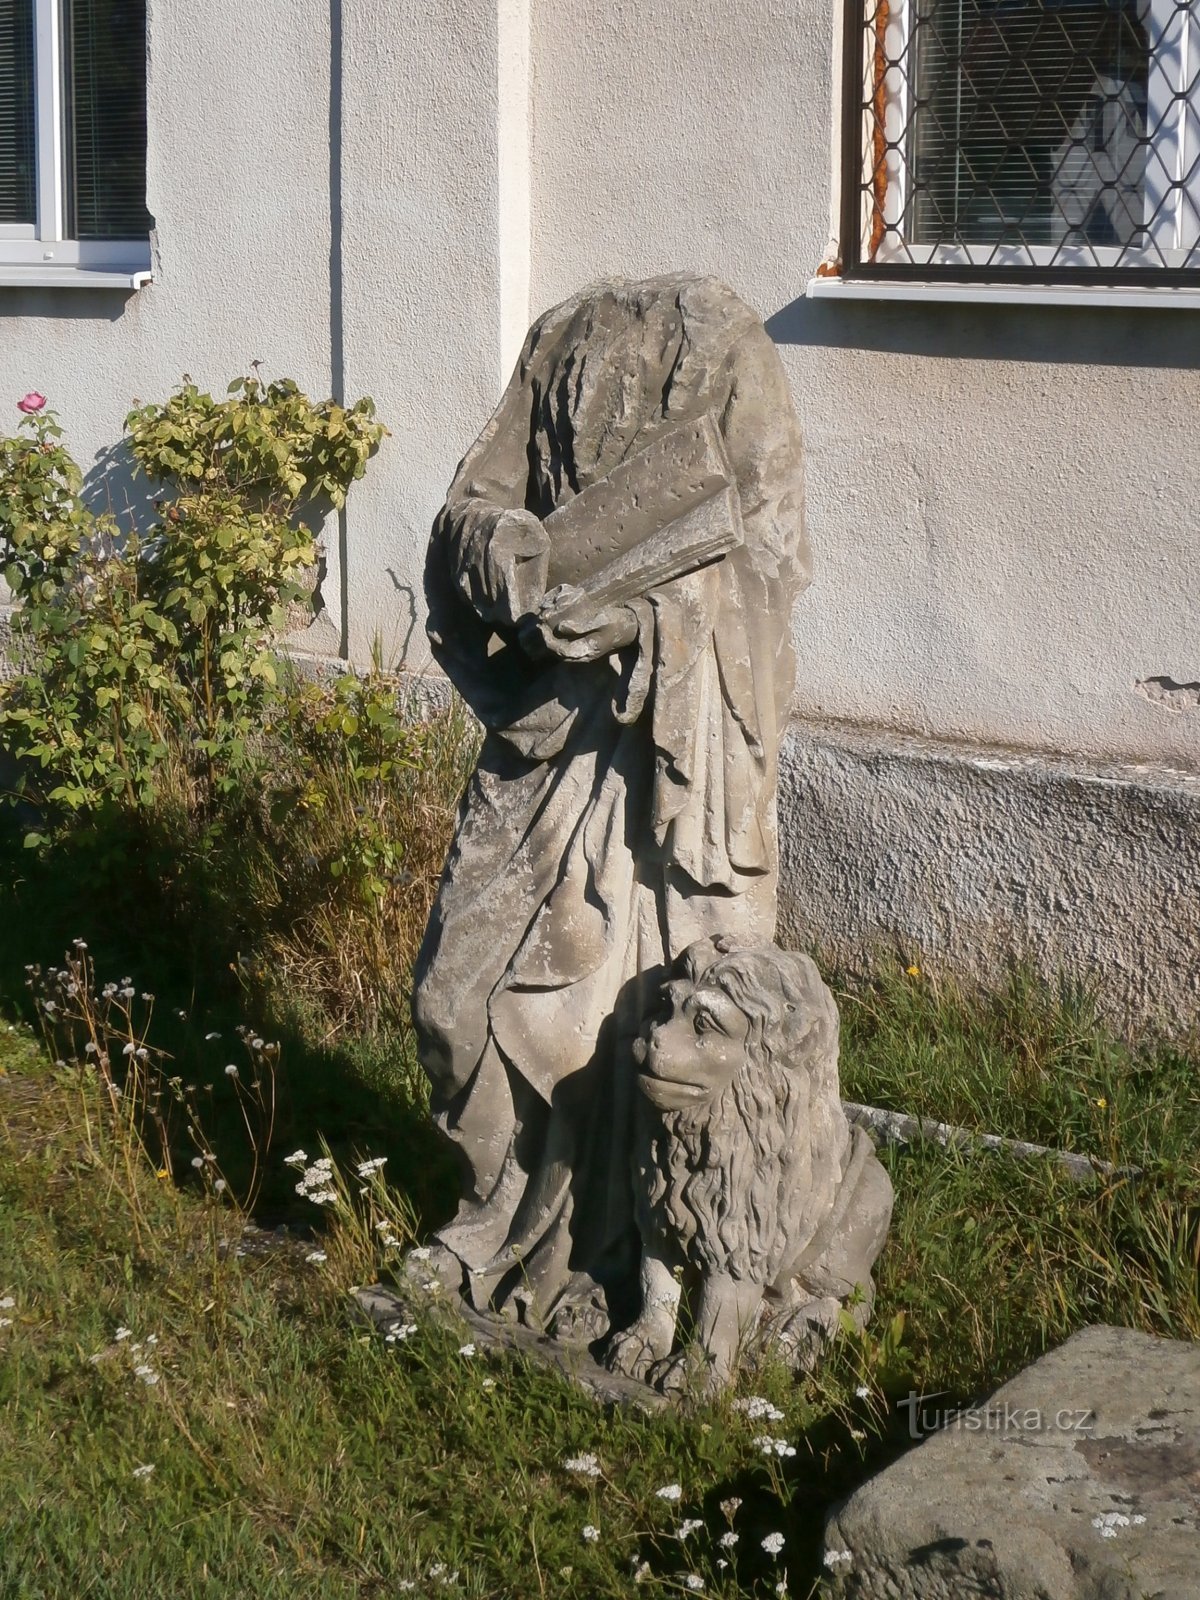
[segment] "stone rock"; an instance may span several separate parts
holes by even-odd
[[[794,682],[789,612],[807,577],[801,434],[777,351],[756,313],[714,279],[678,275],[639,282],[607,281],[590,287],[535,322],[499,407],[459,467],[431,536],[425,578],[433,654],[486,729],[418,962],[412,1010],[435,1117],[462,1160],[460,1211],[435,1234],[440,1275],[477,1310],[515,1316],[529,1329],[596,1341],[637,1315],[639,1249],[629,1157],[637,1092],[632,1051],[645,1011],[670,966],[693,941],[722,933],[749,947],[774,938],[778,857],[776,809],[777,752]]]
[[[1200,1595],[1200,1345],[1168,1341],[1121,1328],[1098,1326],[1080,1332],[856,1491],[829,1519],[824,1549],[830,1593],[849,1600],[949,1600],[981,1595],[999,1600],[1196,1600]]]
[[[719,937],[697,942],[683,954],[634,1048],[640,1093],[633,1145],[637,1213],[642,1242],[641,1310],[634,1324],[611,1341],[609,1367],[650,1380],[663,1392],[686,1391],[697,1378],[712,1390],[728,1383],[742,1354],[766,1344],[799,1362],[811,1361],[834,1331],[847,1301],[861,1327],[874,1304],[872,1268],[887,1236],[893,1191],[867,1131],[850,1126],[838,1093],[838,1010],[811,957],[770,947],[744,948]],[[688,1275],[697,1280],[693,1347],[675,1350],[681,1284]]]

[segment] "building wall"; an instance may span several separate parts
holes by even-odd
[[[1186,954],[1200,934],[1200,790],[1200,654],[1193,521],[1200,312],[808,301],[803,289],[828,248],[833,170],[835,0],[441,0],[435,8],[383,7],[368,0],[205,0],[188,8],[151,0],[148,200],[157,222],[154,283],[138,293],[0,290],[0,404],[36,387],[57,405],[97,499],[138,497],[116,443],[130,401],[163,396],[184,372],[213,387],[256,360],[317,394],[373,395],[391,435],[327,535],[326,618],[297,643],[365,662],[377,637],[387,658],[427,667],[420,596],[424,541],[455,465],[490,413],[529,317],[596,278],[690,268],[722,277],[761,312],[778,343],[808,440],[808,501],[816,580],[795,611],[799,677],[781,777],[783,934],[846,951],[883,940],[961,968],[984,971],[1007,950],[1082,976],[1107,962],[1126,1013],[1193,1012],[1200,997]]]
[[[1200,604],[1195,573],[1195,417],[1200,409],[1200,312],[811,301],[802,295],[829,241],[834,24],[833,0],[747,0],[732,12],[722,0],[556,0],[536,6],[533,43],[533,305],[540,310],[601,274],[640,276],[687,266],[722,277],[762,314],[780,347],[808,442],[808,498],[816,580],[796,611],[798,715],[873,724],[935,737],[1200,766],[1200,706],[1135,687],[1150,680],[1200,681]]]

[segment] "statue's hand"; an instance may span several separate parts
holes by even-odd
[[[638,619],[631,607],[618,606],[597,611],[562,611],[549,618],[532,618],[522,631],[521,640],[523,647],[532,655],[552,655],[566,661],[587,662],[599,660],[636,641],[638,634]]]

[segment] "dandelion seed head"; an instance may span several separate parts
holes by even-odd
[[[239,1076],[239,1071],[237,1065],[233,1063],[229,1063],[224,1067],[224,1072],[227,1077],[235,1078]]]

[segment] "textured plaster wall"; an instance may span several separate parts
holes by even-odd
[[[1134,684],[1163,676],[1184,685],[1200,680],[1200,607],[1195,569],[1196,423],[1200,405],[1200,313],[808,302],[802,293],[829,239],[834,13],[830,0],[747,0],[734,9],[718,0],[537,0],[533,32],[533,307],[540,310],[601,274],[641,275],[687,266],[722,276],[761,312],[779,343],[809,443],[808,497],[817,579],[796,613],[799,713],[987,742],[1200,767],[1200,712],[1183,694],[1146,698]]]
[[[1200,1019],[1200,776],[1149,766],[1112,765],[1082,771],[1073,763],[796,721],[780,755],[781,939],[787,947],[814,945],[852,964],[889,950],[901,958],[972,975],[994,987],[1012,957],[1027,959],[1051,982],[1061,975],[1093,984],[1106,1011],[1123,1020],[1147,1021],[1175,1035]]]
[[[163,397],[186,371],[204,386],[220,386],[259,358],[267,375],[291,375],[312,392],[330,392],[329,227],[329,0],[263,0],[253,7],[227,0],[187,6],[152,0],[150,22],[148,204],[158,224],[154,284],[140,292],[0,289],[0,428],[9,429],[18,419],[11,402],[29,389],[39,389],[58,407],[71,444],[98,498],[123,506],[130,492],[120,453],[108,464],[95,459],[120,441],[122,420],[132,400]]]
[[[496,0],[439,0],[437,7],[383,6],[364,0],[343,0],[342,226],[341,239],[346,387],[349,394],[372,393],[393,434],[349,504],[350,650],[364,660],[377,631],[389,658],[409,644],[412,664],[427,662],[420,594],[425,543],[454,467],[495,405],[501,386],[501,231],[498,210],[498,36]]]

